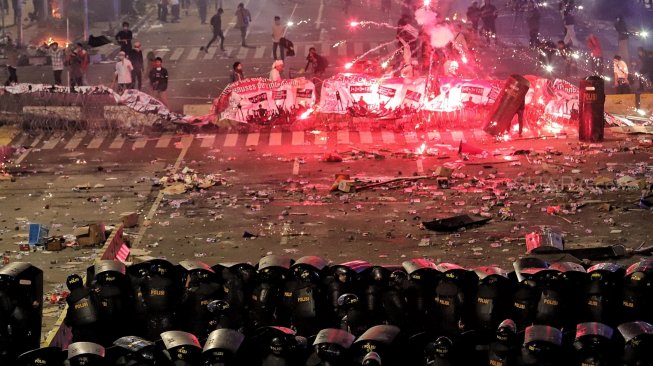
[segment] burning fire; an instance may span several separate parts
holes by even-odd
[[[59,46],[60,47],[68,47],[69,43],[69,42],[60,39],[56,39],[50,36],[45,40],[44,39],[43,43],[48,46],[50,46],[54,43],[56,42]]]
[[[61,19],[62,17],[61,10],[59,2],[59,0],[51,0],[51,5],[52,9],[51,14],[52,18],[57,19]]]

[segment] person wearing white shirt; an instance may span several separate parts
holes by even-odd
[[[274,22],[272,26],[273,53],[273,57],[276,61],[279,59],[283,61],[285,58],[285,47],[279,47],[281,38],[283,38],[286,32],[286,27],[281,24],[281,19],[278,15],[274,17]],[[280,58],[277,58],[277,49],[280,48]]]
[[[270,72],[269,79],[273,81],[278,81],[282,80],[281,73],[283,72],[284,62],[280,60],[276,60],[273,64]]]
[[[126,58],[126,53],[121,51],[118,55],[118,61],[115,66],[114,83],[117,83],[118,87],[118,93],[121,93],[125,90],[131,88],[132,82],[132,76],[133,66],[130,60]]]
[[[625,61],[622,60],[621,56],[615,55],[613,59],[614,80],[614,84],[615,88],[617,94],[626,94],[630,93],[630,87],[628,78],[629,74],[628,67]]]

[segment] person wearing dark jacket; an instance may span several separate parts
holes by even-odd
[[[213,35],[211,39],[206,46],[201,49],[207,52],[209,48],[213,42],[220,38],[220,47],[221,51],[225,51],[224,46],[224,40],[225,38],[222,30],[221,21],[221,17],[224,12],[222,8],[218,8],[217,12],[210,20],[211,28],[212,26]]]
[[[150,70],[149,77],[150,83],[153,91],[158,99],[167,107],[169,106],[167,95],[168,77],[168,73],[166,69],[162,67],[162,60],[160,57],[156,57],[154,67]]]
[[[243,67],[241,62],[236,62],[233,64],[232,71],[230,77],[231,83],[241,81],[245,79],[243,72]]]
[[[133,65],[132,76],[132,80],[133,88],[141,90],[142,86],[142,80],[144,69],[144,59],[142,51],[140,42],[135,42],[131,51],[128,56]]]

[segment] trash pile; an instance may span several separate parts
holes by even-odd
[[[193,169],[185,167],[178,173],[171,173],[161,178],[154,181],[154,186],[162,186],[161,192],[166,195],[178,195],[190,191],[206,190],[214,186],[219,186],[225,184],[226,180],[219,174],[212,174],[202,175],[198,173]],[[170,172],[172,169],[168,169]]]

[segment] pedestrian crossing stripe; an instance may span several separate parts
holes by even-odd
[[[225,52],[219,51],[219,44],[211,46],[205,54],[201,51],[199,46],[193,47],[178,47],[170,50],[166,49],[147,49],[145,53],[153,51],[157,57],[161,57],[166,61],[180,61],[211,60],[227,56],[230,57],[235,57],[240,60],[253,59],[272,59],[271,50],[271,46],[263,45],[250,48],[237,46],[235,47],[226,47]],[[379,42],[351,42],[351,47],[349,42],[344,42],[334,47],[331,42],[322,42],[319,44],[312,43],[300,44],[295,44],[295,51],[297,59],[302,59],[307,55],[310,48],[315,47],[319,50],[321,55],[327,57],[352,58],[359,56],[373,48],[378,46]]]
[[[279,147],[284,146],[302,147],[311,145],[332,147],[337,145],[362,146],[382,146],[395,144],[399,145],[418,146],[424,143],[428,146],[434,144],[447,144],[456,149],[460,141],[466,141],[472,143],[481,143],[492,141],[492,137],[479,129],[465,130],[416,132],[410,131],[399,133],[388,131],[373,132],[369,131],[354,131],[344,130],[308,134],[304,131],[233,133],[204,134],[195,136],[192,146],[202,149],[231,148],[259,146]],[[180,135],[167,133],[156,136],[141,136],[134,138],[128,138],[120,134],[102,132],[94,134],[90,132],[80,131],[63,134],[51,133],[42,133],[36,136],[22,132],[14,136],[11,145],[17,147],[22,146],[50,152],[58,150],[86,150],[93,151],[126,149],[135,150],[150,149],[154,151],[176,147],[180,138],[188,135]],[[536,137],[529,131],[524,131],[524,138]]]

